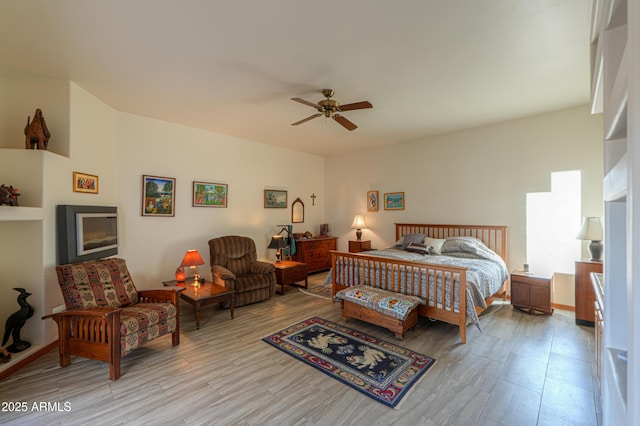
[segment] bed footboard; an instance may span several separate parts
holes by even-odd
[[[466,289],[467,285],[466,268],[453,266],[437,265],[372,256],[364,254],[331,251],[332,264],[332,296],[342,289],[357,285],[366,285],[404,294],[417,296],[424,300],[424,304],[419,305],[418,310],[419,315],[431,318],[455,325],[459,327],[462,342],[466,344]]]

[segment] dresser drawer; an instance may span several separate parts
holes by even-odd
[[[327,237],[325,238],[317,238],[296,240],[296,253],[293,258],[294,261],[306,263],[308,266],[308,272],[310,273],[330,269],[331,265],[331,260],[330,251],[337,248],[337,237]]]

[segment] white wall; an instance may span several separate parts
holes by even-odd
[[[362,239],[371,239],[374,248],[391,246],[395,237],[393,224],[397,222],[497,225],[509,225],[509,267],[514,270],[526,261],[525,229],[526,193],[550,191],[550,172],[582,169],[582,216],[602,216],[602,131],[601,116],[590,116],[588,108],[584,106],[435,137],[427,140],[405,143],[358,153],[332,157],[326,160],[325,178],[330,197],[327,219],[339,240],[339,249],[346,250],[349,239],[355,239],[354,231],[349,228],[355,214],[363,213],[367,226]],[[405,211],[383,211],[383,193],[405,191]],[[573,305],[572,283],[556,284],[554,303]],[[380,211],[366,212],[366,194],[367,190],[378,190],[380,195]]]
[[[233,233],[251,236],[256,242],[260,258],[275,258],[266,246],[277,225],[291,223],[291,202],[299,196],[305,204],[305,222],[295,226],[293,231],[318,233],[319,223],[324,223],[324,158],[282,149],[119,112],[74,83],[54,80],[0,76],[0,88],[5,96],[0,98],[0,155],[11,167],[0,168],[0,182],[19,186],[24,196],[20,199],[36,212],[28,212],[36,219],[16,221],[9,207],[0,208],[0,230],[3,236],[0,246],[0,264],[4,273],[0,286],[0,324],[17,308],[15,287],[24,287],[34,294],[28,299],[37,311],[22,330],[21,337],[37,346],[51,342],[57,337],[54,321],[39,319],[63,302],[55,273],[56,259],[55,206],[61,204],[96,205],[117,205],[120,213],[122,242],[119,255],[126,259],[137,286],[145,289],[161,285],[161,281],[172,279],[186,249],[197,248],[208,263],[208,239]],[[175,218],[141,217],[141,182],[143,173],[177,178],[177,200]],[[228,208],[191,208],[191,183],[195,180],[229,184]],[[38,107],[42,109],[50,131],[49,152],[25,151],[22,131],[28,116]],[[72,178],[74,170],[99,176],[99,194],[73,193]],[[263,191],[266,187],[287,190],[289,196],[288,209],[263,209]],[[204,264],[198,271],[205,276],[211,275]],[[310,196],[313,192],[318,196],[313,207]]]
[[[197,248],[208,262],[208,239],[233,233],[251,236],[256,242],[260,258],[275,258],[266,247],[278,224],[291,223],[291,209],[263,209],[263,189],[287,189],[290,203],[299,196],[305,204],[305,222],[294,227],[294,231],[318,233],[320,223],[330,224],[331,234],[339,237],[339,249],[344,250],[355,232],[349,228],[355,214],[363,213],[367,222],[364,238],[373,240],[374,247],[389,246],[394,240],[393,222],[406,221],[493,224],[510,225],[510,268],[523,264],[525,258],[525,193],[549,190],[549,172],[574,169],[583,170],[583,216],[602,215],[602,157],[600,116],[589,116],[586,106],[418,141],[328,159],[116,111],[72,82],[4,78],[0,79],[0,90],[11,95],[0,100],[0,151],[1,155],[23,158],[25,152],[14,152],[23,146],[22,125],[17,118],[41,106],[52,134],[49,153],[24,165],[40,164],[41,171],[20,189],[42,192],[41,219],[20,223],[0,217],[0,227],[6,235],[0,248],[5,283],[0,290],[11,299],[18,295],[10,288],[18,284],[33,289],[36,314],[24,330],[24,336],[39,344],[53,340],[53,324],[37,319],[62,301],[55,277],[55,204],[118,205],[121,218],[122,244],[119,255],[126,258],[138,287],[151,288],[172,277],[186,249]],[[142,174],[177,178],[175,218],[141,217]],[[194,180],[229,184],[228,208],[191,207],[191,185]],[[406,210],[366,213],[365,191],[376,189],[379,193],[405,191]],[[72,192],[73,170],[98,175],[100,187],[98,195]],[[0,309],[0,322],[13,312],[13,301]],[[23,110],[22,114],[11,113],[11,96]],[[23,265],[13,255],[19,252],[31,254]],[[205,264],[198,271],[207,277],[209,269]],[[9,184],[13,176],[0,175]],[[310,194],[319,196],[312,206]]]
[[[118,154],[118,201],[122,240],[120,255],[125,258],[139,288],[161,285],[162,281],[174,279],[175,270],[187,249],[197,248],[207,264],[198,268],[198,273],[210,279],[208,240],[214,237],[226,235],[242,235],[252,237],[256,243],[259,258],[275,259],[275,251],[266,249],[272,235],[278,230],[277,225],[291,223],[291,203],[299,196],[305,205],[305,222],[294,225],[294,232],[310,231],[316,235],[319,231],[319,225],[324,222],[325,193],[323,181],[324,161],[322,157],[297,152],[125,113],[119,113],[117,126]],[[174,217],[150,217],[141,215],[142,175],[149,175],[176,178],[176,204]],[[192,207],[192,184],[193,180],[228,184],[228,208]],[[264,209],[263,189],[280,189],[288,191],[288,209]],[[310,196],[314,192],[318,197],[313,206]]]

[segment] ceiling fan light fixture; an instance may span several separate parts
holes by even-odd
[[[372,104],[368,101],[364,101],[346,104],[341,107],[338,101],[331,99],[335,92],[331,89],[323,89],[322,92],[326,99],[320,101],[316,104],[313,103],[300,98],[291,98],[291,100],[313,107],[320,113],[291,124],[294,125],[298,125],[317,117],[323,115],[327,118],[332,118],[346,129],[351,131],[356,129],[357,126],[340,114],[336,114],[339,112],[361,109],[372,108]]]

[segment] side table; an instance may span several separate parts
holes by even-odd
[[[349,252],[352,253],[359,253],[359,252],[371,250],[371,240],[350,240],[349,243]]]
[[[533,311],[538,311],[552,316],[553,310],[551,306],[551,279],[547,277],[537,276],[531,273],[526,273],[522,271],[513,271],[511,274],[511,302],[514,308],[528,310],[530,314]]]
[[[193,277],[185,282],[179,282],[175,280],[166,281],[162,282],[164,286],[172,286],[185,287],[185,290],[181,292],[180,298],[195,307],[196,329],[199,329],[200,323],[200,313],[201,307],[209,305],[218,302],[229,302],[231,319],[234,319],[235,295],[235,291],[231,289],[215,284],[207,280],[198,287],[192,286]]]
[[[308,288],[308,267],[306,263],[284,260],[279,262],[271,262],[275,267],[276,281],[281,287],[280,294],[284,294],[285,288],[286,285],[290,285],[300,281],[304,281],[304,289]]]

